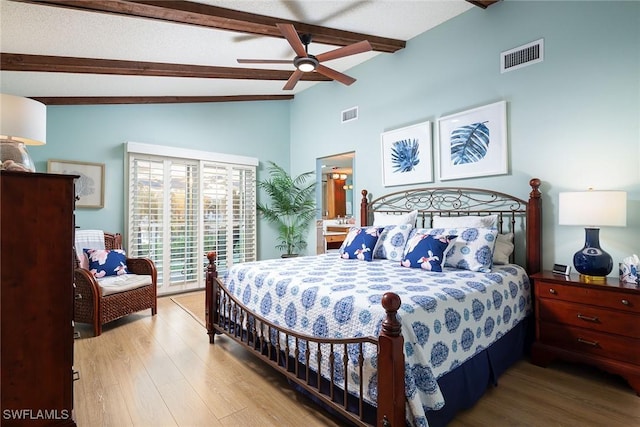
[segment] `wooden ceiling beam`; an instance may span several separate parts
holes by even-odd
[[[500,1],[501,0],[465,0],[468,2],[474,5],[483,9],[485,9],[494,4]]]
[[[200,103],[223,102],[267,101],[280,101],[293,99],[295,95],[236,95],[234,96],[128,96],[116,97],[118,96],[106,97],[30,97],[46,105],[103,105],[126,104],[154,104],[177,103]]]
[[[0,53],[0,68],[4,71],[19,71],[90,74],[125,75],[173,77],[222,79],[279,80],[287,81],[293,71],[227,67],[149,62],[54,56],[21,54],[17,53]],[[331,79],[315,72],[303,74],[302,81],[331,81]]]
[[[312,34],[314,42],[338,46],[344,46],[364,40],[368,40],[374,51],[392,53],[405,47],[406,41],[346,31],[245,12],[238,11],[194,2],[166,0],[12,0],[18,2],[38,4],[47,6],[71,8],[77,10],[109,13],[125,16],[149,18],[169,22],[200,26],[249,34],[283,38],[275,23],[289,23],[294,25],[301,34]]]

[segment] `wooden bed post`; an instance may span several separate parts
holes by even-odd
[[[218,276],[215,261],[217,257],[216,252],[212,251],[206,254],[209,261],[206,271],[205,309],[205,322],[210,343],[213,344],[215,335],[213,324],[218,322],[218,315],[219,311],[217,306],[219,299],[219,291],[217,278]]]
[[[361,224],[361,226],[365,226],[369,225],[368,222],[368,201],[367,197],[368,191],[366,190],[362,190],[361,192],[362,196],[360,212]]]
[[[529,195],[529,200],[527,205],[526,222],[526,269],[529,276],[540,271],[542,267],[541,249],[542,217],[541,194],[539,190],[541,183],[540,179],[532,178],[529,183],[532,189]]]
[[[404,427],[406,423],[405,408],[405,384],[404,380],[405,370],[405,365],[403,349],[404,341],[401,332],[401,324],[397,318],[397,311],[401,305],[401,299],[396,293],[388,292],[383,295],[381,303],[386,312],[386,317],[382,323],[382,330],[379,337],[378,368],[377,427],[399,426]]]

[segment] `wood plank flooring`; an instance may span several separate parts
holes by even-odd
[[[79,427],[108,426],[266,426],[341,426],[341,421],[327,414],[305,398],[292,391],[281,376],[225,337],[216,337],[216,345],[210,345],[204,328],[197,320],[166,296],[158,300],[158,314],[151,318],[149,309],[104,326],[102,336],[93,337],[89,325],[75,325],[83,337],[75,341],[75,369],[80,372],[80,379],[74,383],[75,418]],[[640,426],[640,399],[622,379],[588,367],[557,363],[546,369],[521,361],[504,374],[496,388],[491,388],[476,406],[458,416],[451,426]]]

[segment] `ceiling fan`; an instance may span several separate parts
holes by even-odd
[[[297,68],[292,74],[283,88],[283,90],[292,90],[303,75],[303,73],[316,71],[323,75],[346,85],[350,85],[356,81],[356,79],[321,64],[323,62],[373,50],[370,43],[366,40],[342,47],[320,54],[316,56],[308,53],[308,47],[312,38],[310,34],[299,35],[293,24],[284,24],[278,23],[277,26],[280,31],[287,40],[296,54],[296,57],[292,60],[262,59],[237,59],[238,63],[260,63],[264,64],[287,63],[292,63]]]

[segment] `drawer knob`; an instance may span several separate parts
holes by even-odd
[[[630,305],[630,302],[628,300],[624,299],[620,301],[623,303],[621,304],[628,306]]]
[[[556,290],[552,288],[550,288],[549,291],[549,293],[554,295],[557,294]]]
[[[580,343],[588,345],[593,347],[597,347],[598,346],[598,342],[597,341],[593,341],[587,340],[581,338],[577,338],[577,341]]]
[[[578,313],[577,316],[579,319],[592,322],[599,322],[599,318],[594,316],[594,317],[582,315],[583,314]]]

